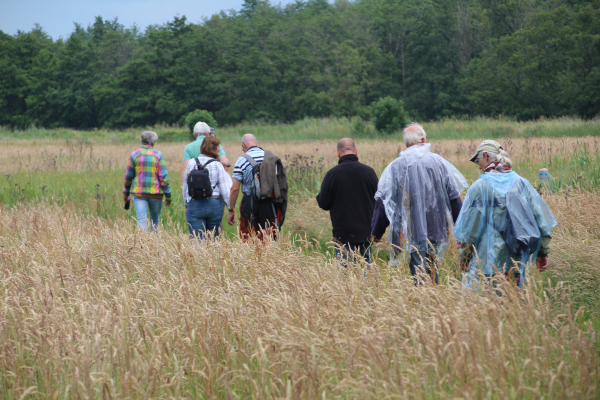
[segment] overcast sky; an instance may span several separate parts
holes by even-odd
[[[74,29],[74,21],[86,27],[94,21],[95,16],[101,16],[105,19],[111,19],[118,17],[120,23],[127,27],[132,26],[135,22],[142,31],[149,25],[160,24],[173,20],[174,15],[186,16],[190,22],[201,22],[203,17],[208,17],[223,10],[240,10],[243,0],[148,0],[0,0],[0,30],[8,34],[15,35],[18,30],[29,31],[33,28],[35,23],[39,23],[46,32],[55,39],[62,37],[66,39]],[[287,3],[292,0],[274,0],[271,4]]]

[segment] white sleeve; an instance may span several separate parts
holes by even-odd
[[[230,208],[230,192],[232,184],[232,180],[230,176],[226,172],[222,164],[219,163],[218,174],[218,185],[220,194],[228,209]]]

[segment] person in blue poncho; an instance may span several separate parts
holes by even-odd
[[[475,162],[484,173],[468,190],[459,216],[454,228],[454,236],[461,244],[459,255],[462,269],[467,271],[464,282],[469,287],[478,279],[476,275],[483,274],[487,277],[506,277],[522,289],[525,279],[525,264],[535,261],[538,269],[543,272],[548,266],[548,257],[552,230],[557,223],[547,204],[529,182],[512,170],[512,163],[507,152],[503,150],[500,144],[492,140],[486,140],[480,144],[470,161]]]

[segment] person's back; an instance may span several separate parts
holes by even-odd
[[[232,176],[233,182],[230,195],[230,205],[228,219],[229,224],[234,225],[236,221],[234,208],[240,191],[244,194],[240,206],[240,236],[244,241],[253,236],[263,240],[263,231],[276,238],[284,216],[284,210],[273,202],[272,197],[253,199],[252,192],[255,164],[259,169],[265,158],[265,151],[258,146],[258,142],[255,136],[251,134],[247,134],[242,137],[241,143],[244,154],[237,159]]]
[[[397,228],[392,231],[392,243],[400,246],[400,236],[406,234],[409,241],[407,251],[413,246],[423,250],[427,249],[427,241],[434,242],[446,241],[447,237],[448,225],[452,218],[450,202],[460,196],[453,178],[443,164],[440,156],[430,151],[430,144],[414,146],[403,152],[401,157],[390,164],[389,170],[382,179],[398,180],[395,184],[397,188],[395,199],[389,200],[397,203],[397,211],[394,215],[393,225]]]
[[[548,245],[552,229],[556,223],[550,210],[529,182],[513,171],[503,173],[484,173],[470,188],[465,198],[465,205],[454,230],[456,237],[466,244],[471,244],[477,255],[476,269],[487,275],[499,273],[523,273],[522,265],[527,264],[532,258],[536,259],[539,253],[546,257],[549,252]],[[475,253],[463,251],[462,259],[466,263],[470,262]]]
[[[375,204],[374,196],[377,190],[378,179],[374,170],[370,167],[359,162],[355,143],[350,139],[342,139],[338,144],[338,154],[339,160],[338,165],[329,170],[322,181],[321,191],[317,197],[317,201],[320,208],[330,211],[333,238],[338,243],[345,246],[367,248],[371,234],[371,221]]]
[[[171,205],[171,190],[169,182],[167,168],[161,152],[153,148],[154,144],[158,138],[157,133],[150,131],[144,131],[141,137],[142,146],[130,154],[124,181],[124,188],[123,192],[125,204],[129,203],[129,195],[133,197],[137,218],[140,228],[147,229],[146,219],[148,215],[151,221],[150,230],[154,229],[159,225],[163,194],[166,198],[166,206]]]
[[[465,179],[456,168],[440,156],[429,151],[432,145],[426,142],[426,133],[420,124],[412,124],[404,129],[404,142],[408,148],[384,170],[379,182],[372,225],[372,233],[375,241],[379,241],[386,229],[390,226],[389,240],[394,250],[392,264],[397,264],[396,254],[403,250],[410,255],[410,268],[415,284],[419,284],[419,270],[430,276],[433,281],[438,282],[435,266],[444,255],[449,242],[449,233],[460,212],[462,205],[459,193],[468,186]]]
[[[185,146],[183,156],[183,170],[185,170],[189,160],[193,159],[199,156],[202,143],[206,136],[211,134],[212,128],[203,122],[199,122],[194,126],[193,133],[195,141]],[[227,155],[222,145],[219,143],[219,149],[218,158],[228,172],[230,164]],[[182,173],[182,179],[186,179],[185,178]]]
[[[461,268],[466,272],[463,283],[468,287],[478,281],[477,274],[481,273],[488,277],[505,277],[522,288],[525,280],[525,265],[535,259],[537,267],[542,272],[548,267],[548,258],[552,230],[556,224],[556,220],[546,203],[529,182],[512,170],[512,160],[499,143],[493,140],[485,140],[478,147],[470,161],[478,165],[483,173],[467,192],[464,204],[454,230],[454,235],[461,243],[459,254]]]

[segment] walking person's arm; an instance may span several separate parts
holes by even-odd
[[[372,219],[372,226],[371,226],[373,241],[376,242],[381,242],[381,239],[386,230],[389,225],[389,220],[385,212],[385,207],[381,198],[378,198],[376,201],[373,218]]]
[[[230,206],[231,190],[232,184],[227,172],[226,172],[224,167],[222,165],[218,165],[218,179],[217,183],[221,197],[228,209],[234,209]]]
[[[166,164],[163,157],[160,158],[158,165],[158,176],[161,187],[166,198],[166,203],[165,201],[166,206],[171,206],[171,190],[170,185],[168,179],[168,173],[167,169]]]
[[[234,225],[236,223],[235,214],[235,207],[240,189],[241,185],[241,181],[233,177],[233,182],[230,193],[230,203],[228,212],[228,216],[227,220],[230,225]]]
[[[189,159],[183,162],[182,173],[182,186],[187,180],[187,167],[190,160]]]
[[[222,145],[219,145],[219,149],[218,158],[221,163],[229,175],[229,168],[231,164],[224,149]]]
[[[230,162],[226,155],[221,155],[223,156],[219,156],[219,160],[223,166],[226,172],[229,173]]]
[[[129,202],[129,198],[131,186],[135,177],[135,162],[132,155],[130,155],[124,179],[124,191],[123,189],[124,202],[127,203]]]
[[[334,201],[334,196],[332,196],[331,179],[331,174],[328,172],[325,176],[321,185],[321,189],[319,193],[316,198],[319,207],[324,210],[328,211],[332,208]]]

